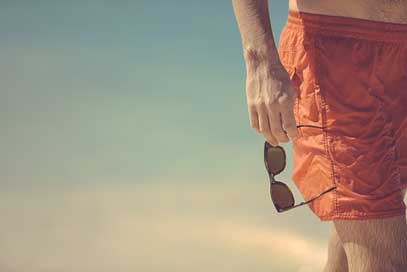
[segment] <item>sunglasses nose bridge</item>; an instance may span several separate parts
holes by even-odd
[[[270,172],[269,173],[269,181],[272,183],[276,181],[274,177],[274,174]]]

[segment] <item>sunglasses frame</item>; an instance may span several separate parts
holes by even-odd
[[[332,187],[316,196],[308,200],[295,205],[295,201],[294,198],[292,191],[289,189],[288,185],[280,181],[276,181],[274,177],[280,173],[285,169],[286,165],[286,153],[283,147],[279,145],[275,146],[272,145],[266,141],[264,143],[264,161],[267,172],[269,176],[270,186],[270,195],[274,205],[276,209],[279,213],[287,211],[292,209],[309,203],[318,198],[324,194],[329,192],[337,188],[336,186]],[[271,193],[273,184],[274,185],[281,185],[286,187],[288,191],[291,195],[294,204],[292,206],[284,208],[279,207],[274,201]],[[280,171],[273,173],[272,174],[269,168],[267,161],[267,150],[272,148],[276,148],[281,149],[284,155],[284,164]]]

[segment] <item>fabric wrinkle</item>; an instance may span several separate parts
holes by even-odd
[[[281,34],[278,49],[281,61],[288,72],[297,93],[294,105],[294,113],[300,134],[293,142],[293,171],[291,177],[304,199],[307,200],[334,186],[338,188],[307,204],[312,212],[322,220],[378,218],[405,214],[406,206],[399,191],[407,187],[407,127],[405,103],[407,99],[407,25],[365,20],[354,18],[289,11],[289,16]]]

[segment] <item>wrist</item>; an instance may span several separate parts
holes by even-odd
[[[268,41],[264,41],[260,42],[256,41],[255,42],[245,43],[243,47],[243,55],[245,62],[249,65],[258,65],[265,64],[268,66],[282,66],[279,57],[278,51],[276,48],[273,40],[269,39]]]

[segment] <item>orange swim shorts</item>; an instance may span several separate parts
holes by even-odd
[[[307,200],[336,185],[335,189],[308,203],[308,207],[322,221],[338,219],[369,219],[405,215],[404,190],[407,185],[407,25],[347,17],[300,12],[289,10],[287,21],[280,35],[278,49],[281,62],[289,74],[293,85],[297,93],[294,105],[294,112],[300,136],[292,138],[293,171],[291,177],[303,198]]]

